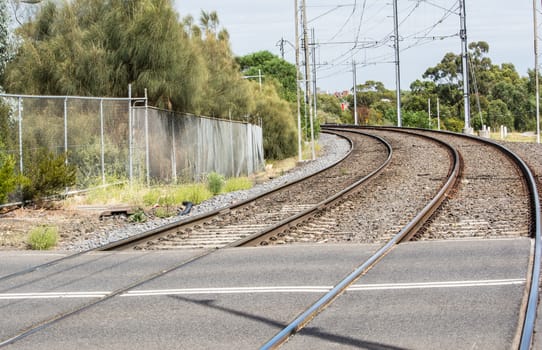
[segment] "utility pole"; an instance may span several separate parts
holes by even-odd
[[[353,87],[354,107],[354,125],[358,125],[358,121],[357,104],[357,76],[356,78],[357,73],[356,70],[357,70],[355,61],[353,58],[352,62],[353,72]]]
[[[468,62],[467,38],[466,21],[466,17],[465,0],[459,0],[460,8],[460,36],[462,43],[461,47],[462,51],[463,91],[464,103],[464,127],[463,132],[467,134],[472,134],[473,131],[470,125],[470,106],[469,85]]]
[[[299,86],[300,70],[299,57],[300,53],[299,46],[299,12],[298,1],[294,0],[295,12],[295,48],[296,70],[296,88],[297,110],[297,115],[298,137],[298,159],[300,163],[302,160],[302,129],[301,124],[300,101],[300,97]]]
[[[304,50],[305,60],[305,85],[306,89],[305,94],[305,101],[308,106],[309,114],[310,125],[311,139],[311,146],[312,160],[315,160],[314,133],[313,119],[312,106],[310,92],[311,79],[310,72],[309,52],[309,48],[307,28],[306,2],[307,0],[302,0],[302,11],[303,33]]]
[[[538,53],[538,36],[537,15],[537,11],[536,0],[533,0],[533,14],[534,36],[534,45],[535,67],[534,71],[535,75],[535,83],[536,105],[536,127],[537,143],[540,143],[540,108],[539,85],[539,76]]]
[[[396,90],[397,126],[400,127],[402,126],[401,113],[401,104],[400,81],[400,70],[399,47],[398,21],[397,4],[397,0],[393,0],[393,4],[394,30],[394,37],[395,59],[396,86]]]

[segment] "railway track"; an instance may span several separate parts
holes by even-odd
[[[334,202],[345,194],[353,191],[367,179],[382,171],[389,162],[391,155],[391,150],[382,139],[372,137],[368,139],[366,135],[348,132],[352,138],[356,138],[358,148],[349,154],[350,163],[342,168],[336,165],[310,178],[313,180],[318,177],[317,181],[310,183],[308,187],[300,186],[296,193],[300,195],[308,192],[310,200],[306,201],[312,204],[312,209],[304,210],[297,208],[300,212],[289,219],[283,220],[272,226],[287,226],[295,221],[297,216],[300,220],[305,216],[325,205]],[[149,281],[169,273],[215,252],[214,245],[212,249],[202,249],[201,253],[193,255],[186,259],[152,273],[139,279],[123,285],[109,292],[90,302],[78,305],[74,308],[55,314],[48,318],[27,326],[20,332],[0,342],[0,346],[9,345],[51,325],[64,320],[81,312],[129,291]],[[293,196],[292,188],[296,185],[285,186],[277,191],[273,191],[262,196],[263,202],[259,207],[264,208],[264,212],[271,213],[271,218],[278,218],[277,220],[292,214],[283,208]],[[10,281],[13,286],[8,291],[18,286],[16,279],[34,271],[42,271],[59,263],[68,261],[71,257],[60,259],[47,264],[34,267],[9,276],[4,276],[1,280],[5,282]],[[249,202],[236,205],[234,209],[243,211],[242,217],[255,217],[254,205]],[[194,227],[203,221],[209,221],[205,218],[196,218]],[[338,180],[345,189],[337,194]],[[218,214],[231,214],[231,207],[226,210],[221,210]],[[236,216],[227,215],[228,219],[234,218],[234,222],[238,223]],[[85,258],[85,252],[73,256]],[[359,144],[363,145],[363,152],[360,152]],[[380,164],[375,171],[374,162]],[[278,202],[281,211],[276,210]],[[367,158],[371,159],[371,163],[366,163]],[[329,184],[324,187],[321,182]],[[314,189],[318,184],[318,192]],[[371,143],[365,143],[371,139]],[[25,282],[21,285],[29,284]]]
[[[540,278],[541,235],[540,216],[540,205],[535,179],[526,164],[511,151],[495,143],[456,134],[444,134],[418,130],[405,131],[393,128],[362,128],[367,131],[369,129],[381,136],[391,131],[423,135],[433,135],[460,152],[462,161],[461,175],[442,205],[426,220],[416,223],[420,214],[406,226],[413,225],[421,229],[408,235],[417,239],[451,239],[477,237],[495,238],[528,236],[534,238],[534,249],[530,258],[531,266],[526,285],[525,302],[521,311],[520,322],[515,343],[521,349],[530,349],[538,301],[538,282]],[[270,349],[275,348],[306,326],[311,320],[392,249],[394,244],[402,240],[405,235],[404,228],[390,240],[375,254],[340,282],[329,292],[309,307],[298,317],[279,332],[264,345],[261,349]],[[495,169],[495,162],[487,162],[488,158],[497,159],[498,169]],[[362,216],[364,211],[355,211],[353,215]]]
[[[488,172],[467,170],[473,165],[480,164],[463,155],[463,167],[458,152],[465,153],[473,148],[462,141],[454,146],[445,142],[418,135],[409,135],[417,140],[407,147],[403,136],[397,136],[397,130],[365,130],[391,140],[394,159],[382,157],[382,140],[366,144],[358,156],[373,157],[375,163],[365,161],[363,173],[353,179],[354,164],[362,162],[359,157],[347,166],[337,165],[313,177],[314,182],[307,187],[299,185],[299,189],[288,188],[264,195],[261,205],[247,202],[196,219],[182,228],[166,227],[167,232],[153,232],[116,246],[104,247],[108,249],[139,247],[139,250],[166,249],[188,242],[187,237],[198,231],[209,235],[183,247],[202,249],[200,253],[126,284],[102,297],[28,326],[19,333],[0,341],[0,346],[8,345],[78,313],[191,263],[213,252],[217,248],[243,244],[254,245],[284,244],[294,242],[378,242],[384,244],[378,251],[281,331],[261,348],[274,348],[298,331],[403,240],[413,237],[417,239],[443,239],[433,233],[443,231],[437,226],[440,217],[457,222],[445,208],[454,208],[453,200],[460,200],[460,193],[470,193],[488,178]],[[528,209],[522,206],[514,215],[519,226],[517,230],[504,229],[501,224],[508,219],[488,221],[492,225],[490,237],[511,236],[540,236],[539,207],[534,182],[526,179],[521,191],[501,198],[512,197],[514,206],[527,205]],[[534,324],[533,301],[537,300],[536,288],[532,283],[521,338],[521,349],[528,349]],[[494,177],[505,184],[518,181],[530,173],[519,161],[513,161],[518,165],[512,165]],[[533,258],[533,278],[539,278],[540,244],[536,244],[538,257]],[[383,204],[375,211],[381,218],[368,219],[368,207],[379,203]],[[291,205],[291,199],[302,193],[310,193],[309,199],[295,201],[297,205]],[[463,238],[473,234],[457,225],[459,234],[454,238]],[[333,186],[335,177],[341,180],[342,193],[337,193],[337,186]],[[374,163],[389,164],[378,172],[374,171]],[[482,202],[473,201],[468,207],[469,213]],[[214,241],[234,231],[241,231],[219,242]],[[406,196],[406,192],[418,194],[416,202]],[[399,187],[391,179],[402,178],[403,187]],[[161,236],[147,244],[149,234]],[[343,129],[340,134],[356,135],[351,131]],[[370,176],[370,180],[362,186],[357,186]],[[328,178],[330,186],[320,186]],[[528,192],[532,196],[526,200],[523,196]],[[382,221],[383,216],[391,216],[388,221]],[[496,204],[501,202],[494,197],[490,197]],[[460,173],[467,177],[458,181]],[[479,219],[483,213],[473,212]],[[491,189],[487,188],[479,192],[486,193]],[[373,230],[379,234],[365,234]],[[17,278],[21,273],[5,279]],[[28,273],[39,269],[34,266]],[[258,225],[269,220],[268,225]],[[431,153],[432,161],[426,154]]]
[[[528,185],[519,167],[506,155],[492,145],[481,143],[476,139],[458,138],[447,134],[438,137],[454,145],[462,155],[465,165],[461,180],[456,189],[453,196],[450,196],[433,219],[413,238],[419,240],[477,238],[503,238],[526,237],[530,236],[531,209]]]
[[[138,250],[175,249],[214,249],[223,247],[244,245],[286,224],[300,220],[345,192],[351,191],[379,171],[388,163],[391,150],[383,140],[377,137],[348,132],[336,132],[343,137],[348,137],[355,146],[351,152],[340,162],[304,180],[285,185],[256,198],[242,202],[209,214],[186,221],[167,226],[102,247],[101,250],[109,250],[134,249]]]
[[[394,151],[393,157],[386,171],[362,187],[342,198],[332,206],[326,206],[306,222],[281,230],[272,235],[259,236],[251,245],[261,245],[295,243],[340,243],[344,242],[361,243],[386,243],[391,239],[431,201],[447,182],[459,160],[455,156],[453,148],[430,137],[414,135],[406,139],[404,135],[395,131],[380,132],[379,136],[389,141]]]
[[[281,187],[248,201],[234,205],[228,208],[202,215],[191,220],[192,227],[209,225],[209,217],[216,217],[221,215],[229,220],[238,221],[235,216],[230,215],[232,210],[241,210],[243,214],[236,213],[243,217],[253,217],[254,213],[250,203],[254,200],[261,200],[260,208],[264,208],[276,218],[286,217],[291,214],[290,206],[286,202],[291,199],[292,187],[299,186],[297,194],[304,193],[309,193],[313,202],[318,202],[321,196],[328,197],[330,192],[337,192],[337,177],[342,186],[352,186],[361,180],[358,172],[350,173],[348,168],[339,168],[339,163],[309,177],[312,181],[308,186],[303,184],[304,179]],[[122,295],[130,290],[200,259],[214,252],[221,243],[212,243],[211,248],[199,250],[199,254],[190,253],[188,258],[177,260],[171,265],[161,267],[157,270],[142,277],[120,285],[111,292],[104,293],[92,301],[79,304],[74,307],[52,315],[45,319],[38,320],[26,325],[18,332],[0,341],[0,347],[12,344],[32,334],[118,296]],[[23,286],[35,283],[30,273],[39,272],[35,280],[37,284],[43,279],[48,279],[56,274],[55,269],[66,271],[92,264],[100,259],[88,254],[89,252],[82,252],[35,266],[1,277],[0,282],[6,283],[10,287],[1,291],[5,292],[15,290]],[[382,141],[377,138],[353,134],[358,146],[362,145],[365,151],[371,147],[383,147],[379,151],[372,152],[374,157],[370,161],[387,160],[387,154],[381,155],[386,146],[382,146]],[[358,169],[360,173],[371,172],[371,165],[360,159],[359,148],[348,153],[355,160],[347,166]],[[138,237],[127,243],[132,246],[134,241],[148,240],[148,236],[162,235],[172,229],[177,230],[178,224],[173,224],[146,234],[142,237]],[[326,182],[326,178],[329,186],[317,186],[319,181]],[[121,246],[126,247],[126,241],[115,244],[115,248]],[[90,262],[80,264],[76,261],[90,259]],[[297,205],[295,211],[303,210],[303,205]],[[359,170],[360,167],[369,167],[369,170]],[[113,248],[110,246],[101,248],[105,250]],[[73,264],[78,267],[62,267]],[[316,177],[320,177],[316,182],[314,178]],[[280,210],[275,209],[280,206]]]

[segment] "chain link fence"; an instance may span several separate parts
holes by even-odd
[[[264,168],[263,144],[262,127],[240,122],[208,118],[187,114],[182,114],[151,108],[134,108],[135,133],[133,138],[137,148],[135,154],[140,155],[146,155],[146,159],[138,159],[135,167],[138,171],[147,170],[146,178],[152,182],[159,181],[176,182],[199,181],[207,173],[216,172],[229,177],[235,177],[252,174]]]
[[[264,168],[263,143],[262,130],[260,126],[220,119],[214,119],[156,109],[148,106],[146,98],[109,98],[38,96],[0,94],[6,117],[1,129],[6,129],[1,145],[0,152],[14,156],[21,174],[35,159],[36,153],[46,151],[57,155],[63,153],[67,154],[67,162],[77,167],[77,185],[72,190],[81,190],[126,180],[150,184],[159,183],[179,183],[201,180],[205,174],[213,171],[228,177],[248,175]]]

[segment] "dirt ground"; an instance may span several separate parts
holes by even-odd
[[[25,249],[29,249],[27,243],[27,238],[29,233],[33,228],[41,226],[53,226],[58,228],[59,236],[60,241],[84,236],[98,230],[112,229],[116,226],[129,222],[127,216],[119,216],[104,218],[100,219],[100,211],[96,210],[82,209],[69,209],[63,208],[62,203],[58,201],[54,207],[49,209],[29,207],[7,210],[0,212],[0,250]]]

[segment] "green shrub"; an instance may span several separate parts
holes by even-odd
[[[51,226],[40,226],[33,229],[29,232],[28,243],[30,249],[35,250],[46,250],[50,249],[55,246],[58,240],[58,228]]]
[[[297,151],[297,129],[294,121],[295,119],[289,104],[278,96],[274,85],[270,84],[265,84],[262,91],[255,86],[254,92],[254,97],[255,105],[252,114],[260,117],[265,121],[262,126],[263,130],[263,146],[266,159],[284,159],[295,155]],[[317,136],[319,128],[319,123],[314,123],[314,131]]]
[[[464,126],[464,121],[456,118],[448,118],[443,120],[443,126],[445,130],[456,132],[462,132],[462,130]]]
[[[0,151],[0,204],[4,203],[8,199],[8,195],[16,189],[18,181],[18,177],[15,173],[15,161],[12,156],[6,155]]]
[[[66,164],[66,158],[65,153],[57,156],[46,151],[38,153],[33,160],[29,162],[25,170],[25,174],[29,181],[29,183],[23,186],[23,198],[27,200],[31,199],[35,200],[44,197],[60,193],[67,187],[74,185],[76,181],[76,170],[74,165]]]
[[[225,182],[224,176],[221,175],[215,172],[212,172],[207,175],[207,187],[212,194],[216,195],[220,193]]]
[[[223,192],[232,192],[240,190],[244,190],[249,189],[253,187],[253,182],[247,177],[241,177],[239,178],[231,178],[226,180],[224,185],[223,188]]]

